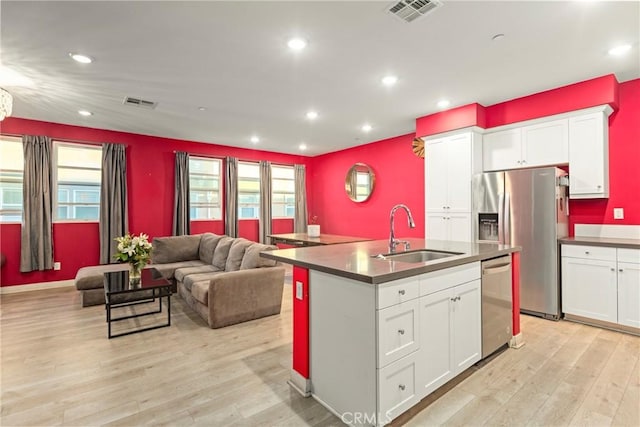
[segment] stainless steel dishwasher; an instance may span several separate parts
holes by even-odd
[[[511,256],[503,256],[482,262],[482,280],[481,284],[482,294],[482,357],[484,358],[496,351],[500,347],[509,342],[512,336],[512,294],[511,283],[512,275]]]

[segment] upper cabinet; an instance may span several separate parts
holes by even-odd
[[[569,151],[570,173],[570,185],[569,190],[571,198],[609,198],[608,133],[608,116],[602,112],[598,112],[586,115],[570,118],[569,123],[570,147]]]
[[[566,119],[505,130],[486,134],[483,141],[483,162],[485,171],[491,171],[564,164],[569,162],[568,132],[568,124]]]
[[[482,155],[484,171],[493,171],[569,164],[570,198],[605,198],[609,197],[608,162],[608,117],[612,110],[610,106],[606,105],[578,111],[507,125],[495,131],[490,130],[484,135]]]

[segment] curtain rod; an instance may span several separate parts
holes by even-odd
[[[211,155],[192,153],[186,152],[191,156],[209,158],[215,159],[224,160],[228,157],[234,157],[232,156],[223,156],[223,157]],[[296,164],[292,163],[293,164],[275,162],[271,162],[272,165],[279,166],[293,166]],[[239,163],[240,162],[250,162],[255,163],[260,161],[258,160],[245,160],[238,158]],[[173,154],[180,152],[185,152],[187,151],[177,150],[173,150]]]
[[[55,141],[81,144],[88,145],[101,145],[104,143],[102,142],[91,141],[81,140],[76,140],[63,138],[51,137],[52,141]],[[0,135],[4,136],[13,137],[22,137],[26,134],[15,134],[3,132]],[[124,147],[128,147],[128,144],[120,144],[126,146]]]

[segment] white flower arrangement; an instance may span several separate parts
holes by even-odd
[[[117,261],[129,263],[135,269],[140,270],[149,262],[152,249],[152,245],[148,240],[148,235],[141,232],[139,236],[128,234],[124,236],[115,238],[118,243],[117,248],[118,252],[113,256]]]

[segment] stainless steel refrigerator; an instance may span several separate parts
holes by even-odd
[[[553,167],[547,168],[515,170],[500,172],[490,172],[475,175],[473,179],[473,223],[475,239],[479,241],[505,243],[522,247],[520,259],[520,311],[551,319],[557,320],[561,314],[559,276],[558,238],[568,236],[568,179],[566,171]]]

